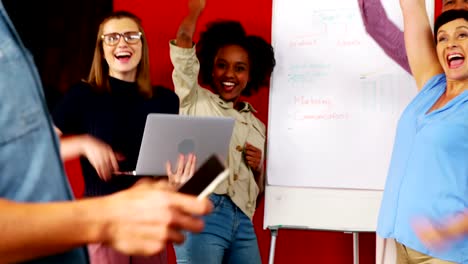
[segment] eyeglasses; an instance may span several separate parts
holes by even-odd
[[[115,33],[110,33],[102,35],[101,38],[104,42],[105,44],[113,46],[118,44],[122,36],[126,43],[130,44],[134,44],[138,43],[142,36],[142,32],[127,32],[121,33],[113,32]]]

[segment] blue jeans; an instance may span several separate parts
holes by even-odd
[[[261,264],[261,260],[257,240],[252,221],[234,204],[228,196],[212,194],[209,198],[213,204],[214,208],[213,212],[209,215],[204,217],[205,227],[200,234],[186,233],[186,241],[180,245],[174,245],[177,261],[180,264],[184,263],[191,264],[234,264],[238,263],[243,264]]]

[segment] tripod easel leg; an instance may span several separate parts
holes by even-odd
[[[270,264],[274,264],[274,259],[275,251],[276,241],[278,234],[278,228],[270,228],[271,236],[271,242],[270,246],[269,259],[268,263]]]

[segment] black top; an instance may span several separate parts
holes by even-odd
[[[161,113],[178,114],[179,108],[179,99],[173,91],[162,87],[156,87],[152,98],[146,99],[137,92],[136,83],[110,78],[111,93],[99,93],[93,90],[89,84],[81,82],[71,87],[67,93],[54,110],[53,115],[54,122],[64,135],[81,134],[89,134],[107,143],[116,151],[124,155],[126,159],[118,163],[121,171],[130,171],[135,169],[147,116],[150,113]],[[81,158],[81,163],[85,184],[85,196],[95,196],[109,194],[129,187],[138,179],[131,176],[115,176],[108,182],[102,181],[86,158]]]

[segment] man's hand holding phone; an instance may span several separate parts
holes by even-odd
[[[178,191],[182,193],[194,195],[201,199],[206,197],[214,191],[229,175],[229,169],[225,168],[224,164],[220,160],[216,155],[212,155],[206,160],[194,174],[194,175],[187,180],[178,190]]]

